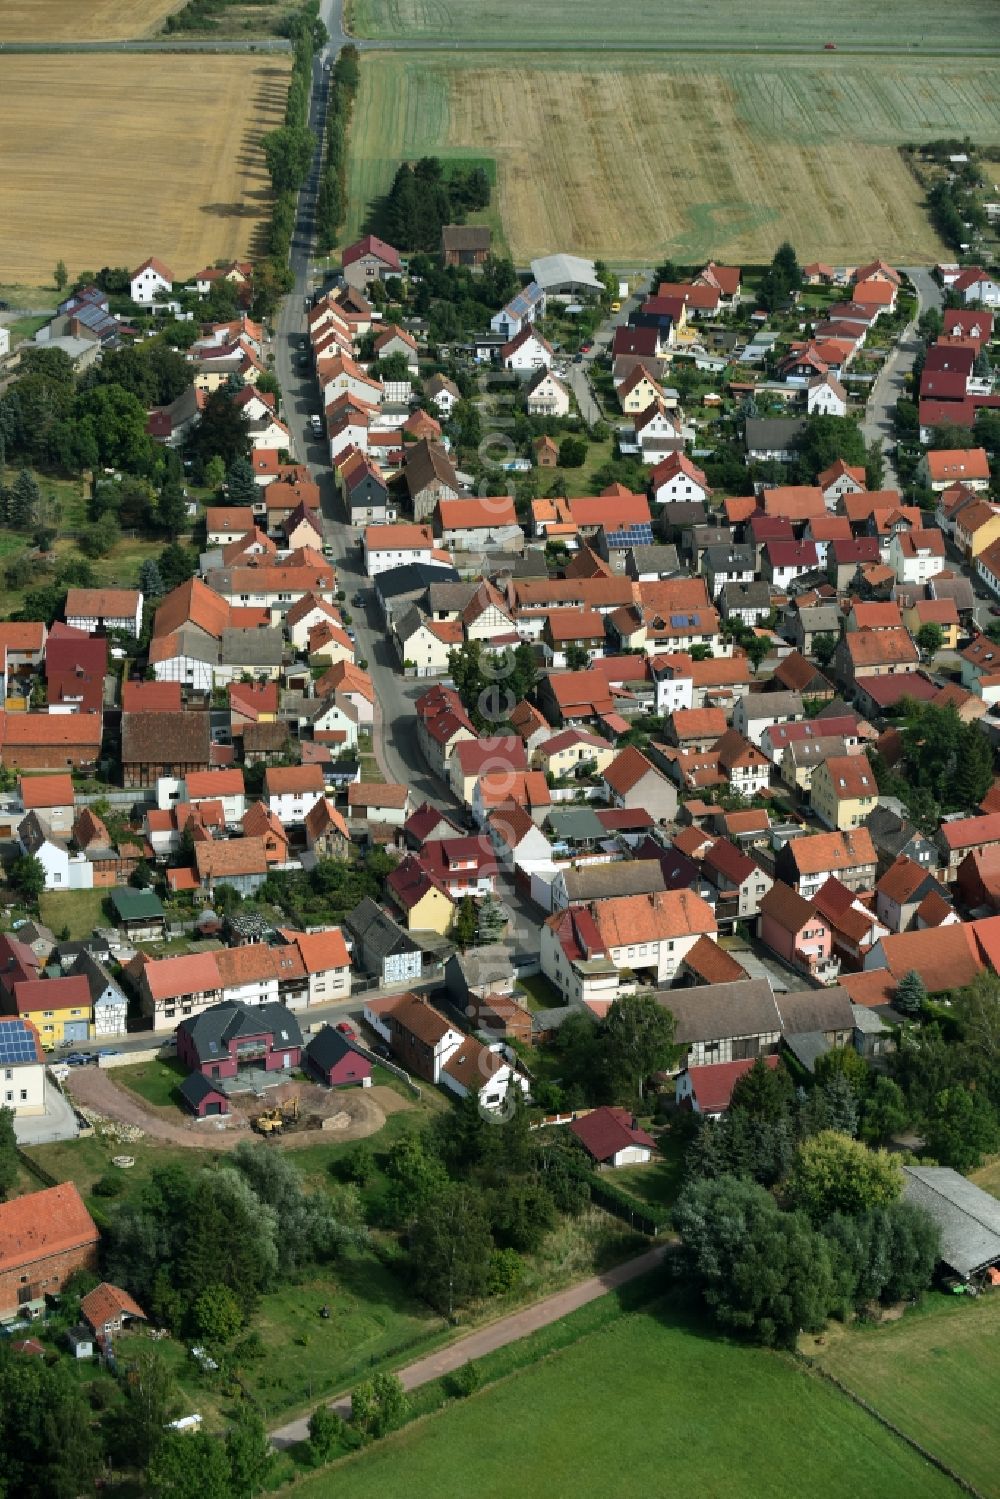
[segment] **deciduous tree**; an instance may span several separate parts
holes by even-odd
[[[804,1142],[799,1148],[787,1187],[791,1200],[808,1213],[813,1222],[820,1223],[837,1211],[853,1216],[895,1201],[902,1190],[902,1173],[898,1162],[883,1151],[873,1150],[846,1135],[831,1130],[822,1132]]]

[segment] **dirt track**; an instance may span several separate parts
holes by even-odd
[[[140,1128],[150,1137],[187,1148],[220,1150],[231,1149],[243,1140],[260,1138],[251,1130],[245,1114],[237,1106],[222,1124],[212,1121],[197,1122],[180,1118],[176,1110],[156,1108],[115,1082],[108,1071],[90,1067],[73,1071],[66,1086],[75,1102],[114,1120]],[[337,1094],[310,1084],[289,1084],[268,1093],[269,1105],[290,1094],[298,1093],[303,1116],[337,1117],[339,1126],[331,1129],[305,1128],[291,1131],[278,1142],[289,1149],[326,1141],[332,1144],[364,1138],[380,1130],[388,1114],[409,1107],[406,1100],[386,1086]],[[254,1110],[261,1106],[253,1099]],[[341,1123],[341,1114],[349,1117]]]

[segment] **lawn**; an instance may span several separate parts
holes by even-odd
[[[179,1106],[177,1087],[189,1070],[174,1057],[114,1068],[113,1080],[136,1094],[146,1102],[155,1107]]]
[[[664,254],[688,263],[711,254],[743,264],[767,261],[782,238],[790,238],[803,258],[821,257],[838,263],[881,254],[905,264],[932,261],[943,252],[923,207],[923,193],[897,148],[905,142],[970,132],[983,143],[1000,141],[1000,66],[981,61],[973,75],[963,64],[914,57],[664,55],[539,53],[511,68],[510,55],[474,52],[366,54],[350,136],[349,217],[343,240],[353,239],[375,199],[387,189],[400,160],[431,152],[447,159],[475,154],[496,161],[497,207],[515,261],[570,247],[577,253],[602,256],[614,265],[647,264]]]
[[[987,1161],[985,1165],[978,1171],[972,1174],[972,1179],[984,1190],[999,1198],[1000,1198],[1000,1156],[995,1156]]]
[[[211,1157],[167,1142],[146,1138],[124,1146],[112,1140],[89,1137],[48,1145],[24,1147],[24,1154],[58,1181],[74,1181],[90,1207],[106,1212],[113,1202],[135,1192],[157,1168],[180,1162],[201,1165],[209,1165]],[[94,1197],[93,1184],[107,1173],[121,1178],[123,1190],[118,1199]],[[122,1169],[112,1165],[112,1157],[128,1154],[136,1162],[132,1168]],[[35,1191],[41,1183],[34,1181],[28,1185]]]
[[[948,1481],[846,1399],[782,1355],[723,1342],[697,1324],[678,1319],[661,1307],[626,1315],[562,1351],[408,1429],[329,1471],[306,1480],[294,1491],[304,1499],[358,1499],[402,1492],[463,1499],[471,1492],[469,1474],[475,1470],[475,1493],[487,1499],[515,1493],[522,1499],[601,1499],[689,1492],[721,1499],[810,1495],[810,1499],[842,1499],[846,1495],[879,1495],[879,1499],[928,1499],[954,1491]],[[486,1433],[496,1433],[493,1463],[484,1463]]]
[[[103,906],[108,894],[106,889],[51,892],[41,894],[39,904],[41,920],[59,937],[65,930],[66,936],[63,940],[81,940],[89,936],[95,927],[107,926],[110,920]]]
[[[542,8],[527,0],[432,0],[349,0],[350,29],[360,37],[511,43],[530,38],[532,43],[594,41],[606,43],[633,42],[662,47],[753,47],[770,45],[820,47],[831,37],[842,46],[888,46],[902,50],[912,46],[928,51],[980,47],[985,39],[995,36],[996,10],[989,0],[962,0],[947,9],[910,0],[889,0],[875,8],[861,0],[843,0],[834,13],[819,5],[803,5],[797,0],[765,0],[752,6],[726,5],[712,12],[709,26],[702,0],[634,0],[628,7],[611,7],[602,0],[552,0]]]
[[[531,976],[518,975],[517,986],[521,992],[516,997],[527,1003],[527,1007],[533,1011],[556,1008],[563,1004],[563,999],[560,993],[544,974],[539,973]]]
[[[944,1296],[930,1297],[923,1307],[886,1326],[842,1331],[830,1336],[827,1347],[817,1350],[818,1362],[900,1428],[949,1465],[983,1494],[1000,1496],[1000,1438],[995,1417],[996,1392],[1000,1385],[1000,1294],[972,1301]]]
[[[659,1138],[659,1151],[648,1164],[621,1167],[608,1175],[615,1187],[621,1188],[639,1201],[657,1207],[669,1206],[675,1202],[683,1181],[684,1157],[684,1144],[678,1136],[673,1136],[664,1131]]]

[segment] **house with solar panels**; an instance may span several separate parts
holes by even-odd
[[[45,1112],[44,1091],[45,1059],[38,1031],[32,1022],[19,1016],[1,1016],[0,1021],[0,1105],[13,1110],[15,1118],[38,1116]]]
[[[520,332],[545,314],[546,293],[537,282],[533,281],[518,292],[505,307],[492,317],[490,326],[492,332],[508,341],[516,337]]]

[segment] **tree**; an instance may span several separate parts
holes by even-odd
[[[993,972],[985,971],[976,976],[972,983],[956,993],[952,1001],[952,1011],[961,1033],[963,1043],[991,1068],[1000,1064],[1000,980]]]
[[[345,1426],[343,1419],[327,1405],[321,1405],[311,1414],[308,1425],[309,1436],[308,1443],[310,1459],[317,1466],[330,1462],[337,1454],[343,1442]]]
[[[44,867],[39,859],[33,855],[23,855],[15,861],[10,870],[9,877],[10,883],[28,903],[34,905],[45,888],[46,876]]]
[[[152,600],[161,597],[165,591],[164,581],[157,562],[151,558],[147,558],[140,567],[139,580],[139,586],[145,599]]]
[[[225,1447],[214,1437],[204,1432],[166,1431],[149,1464],[148,1481],[151,1491],[160,1499],[231,1499],[230,1465]]]
[[[246,456],[239,456],[229,467],[226,478],[229,503],[234,506],[247,506],[257,499],[258,491],[251,462]]]
[[[859,1136],[869,1145],[879,1144],[905,1128],[909,1120],[909,1113],[903,1092],[895,1081],[885,1076],[875,1078],[862,1104]]]
[[[675,1056],[673,1016],[649,994],[623,996],[613,1001],[602,1028],[602,1039],[615,1097],[643,1099],[645,1082],[652,1074],[669,1066]]]
[[[36,480],[29,470],[21,469],[10,491],[10,525],[25,530],[35,522],[40,500],[40,491]]]
[[[60,258],[57,263],[54,272],[54,284],[58,292],[61,294],[68,283],[69,277],[67,268],[64,260]]]
[[[173,1379],[161,1353],[156,1347],[141,1346],[120,1369],[125,1398],[115,1423],[114,1437],[119,1463],[144,1470],[162,1439],[165,1429],[174,1412],[175,1404]]]
[[[818,1331],[825,1321],[833,1292],[832,1258],[828,1242],[815,1232],[804,1213],[783,1213],[768,1192],[754,1183],[724,1176],[717,1180],[702,1180],[687,1185],[675,1209],[675,1224],[681,1235],[680,1264],[721,1326],[750,1335],[765,1344],[792,1348],[800,1331]]]
[[[249,1499],[267,1487],[276,1463],[276,1455],[272,1449],[266,1428],[260,1414],[245,1403],[238,1411],[236,1422],[226,1433],[225,1449],[230,1471],[230,1491],[235,1499]]]
[[[813,653],[820,668],[824,670],[828,667],[836,651],[838,640],[831,632],[821,632],[813,638]]]
[[[410,1237],[410,1255],[415,1287],[434,1307],[451,1320],[456,1310],[482,1293],[486,1285],[493,1242],[482,1203],[473,1191],[465,1185],[449,1185],[420,1211]]]
[[[279,194],[297,189],[305,179],[315,150],[315,135],[307,128],[291,125],[284,125],[262,136],[260,143],[265,155],[268,170],[275,192]]]
[[[213,1344],[221,1345],[229,1342],[242,1327],[244,1319],[240,1306],[233,1292],[225,1285],[207,1286],[194,1304],[193,1319],[196,1333]]]
[[[585,670],[590,662],[590,656],[586,647],[576,642],[571,642],[565,651],[566,669],[570,671]]]
[[[984,1093],[959,1086],[952,1086],[941,1091],[934,1100],[927,1118],[925,1133],[928,1151],[942,1165],[966,1174],[981,1165],[983,1157],[996,1151],[1000,1145],[1000,1125],[995,1111]]]
[[[959,739],[959,751],[953,784],[954,799],[962,808],[978,806],[992,784],[994,771],[993,752],[989,741],[976,722],[966,725]]]
[[[156,511],[159,525],[168,536],[176,536],[187,528],[187,502],[185,496],[183,483],[173,476],[168,475],[164,480],[158,493]]]
[[[580,468],[585,464],[587,456],[587,442],[581,437],[567,436],[561,442],[559,448],[559,467],[566,469]]]
[[[885,459],[881,440],[875,439],[866,447],[865,479],[868,489],[872,491],[879,491],[883,488],[885,477]]]
[[[390,1373],[380,1372],[356,1387],[351,1396],[352,1422],[367,1435],[379,1438],[402,1423],[407,1413],[409,1404],[398,1376]]]
[[[812,483],[818,474],[839,458],[849,464],[863,467],[867,461],[864,438],[859,425],[854,418],[823,415],[814,415],[808,419],[797,444],[799,470],[805,482]]]
[[[8,1107],[0,1107],[0,1202],[6,1201],[12,1189],[18,1181],[20,1170],[17,1142],[14,1127],[14,1111]]]
[[[478,925],[478,921],[475,902],[472,897],[467,896],[462,899],[455,915],[452,928],[452,940],[463,952],[475,944]]]
[[[99,520],[82,532],[79,542],[80,549],[85,556],[96,559],[107,556],[117,546],[121,539],[121,527],[112,513],[106,512]]]
[[[732,1091],[729,1108],[742,1110],[753,1119],[768,1121],[787,1117],[794,1102],[794,1086],[788,1070],[780,1059],[774,1067],[769,1066],[763,1057],[758,1057],[751,1068],[737,1079]]]
[[[927,990],[921,975],[914,970],[910,970],[898,981],[893,1001],[894,1006],[901,1014],[911,1017],[918,1015],[927,997]]]
[[[858,1141],[832,1130],[819,1132],[799,1147],[787,1189],[792,1202],[806,1211],[814,1223],[819,1223],[838,1211],[852,1216],[895,1201],[902,1190],[902,1173],[898,1162],[883,1151],[874,1151]]]
[[[921,626],[916,635],[916,644],[927,660],[931,660],[942,648],[944,641],[944,632],[939,624],[932,622],[928,622]]]
[[[744,643],[744,649],[750,661],[754,674],[758,672],[762,663],[773,647],[771,640],[764,636],[752,635]]]
[[[188,455],[201,469],[208,484],[207,468],[212,458],[220,459],[222,467],[221,474],[216,482],[221,485],[227,471],[239,457],[249,458],[250,440],[248,424],[242,412],[233,402],[232,393],[223,386],[207,396],[200,422],[193,428],[188,444]]]
[[[0,1356],[0,1453],[2,1457],[0,1492],[12,1499],[76,1499],[85,1492],[92,1492],[101,1454],[84,1388],[64,1360],[50,1367],[44,1360],[17,1358],[4,1351]]]

